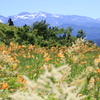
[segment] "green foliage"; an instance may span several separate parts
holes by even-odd
[[[80,30],[79,30],[77,34],[77,38],[82,38],[83,39],[86,35],[82,29]]]
[[[12,42],[20,44],[18,45],[22,45],[25,44],[23,45],[33,44],[31,45],[37,44],[43,47],[48,47],[50,48],[53,43],[55,47],[56,46],[60,46],[58,47],[65,46],[71,46],[74,41],[78,38],[83,38],[87,35],[82,31],[84,30],[79,30],[77,34],[77,38],[75,37],[71,34],[73,29],[71,28],[73,27],[68,27],[64,29],[65,28],[59,28],[56,26],[52,27],[51,28],[47,22],[46,24],[46,20],[43,20],[39,22],[38,21],[34,22],[32,26],[29,26],[25,24],[24,26],[20,27],[16,27],[12,25],[13,23],[12,19],[10,17],[8,21],[9,25],[0,23],[0,41],[7,45],[9,45],[11,41]]]

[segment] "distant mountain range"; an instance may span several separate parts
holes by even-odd
[[[64,27],[64,28],[68,27],[72,27],[74,29],[72,33],[75,37],[76,35],[78,30],[83,29],[83,30],[86,34],[87,35],[87,39],[95,40],[93,41],[96,42],[99,46],[100,44],[99,40],[100,42],[100,18],[96,19],[95,19],[88,17],[84,16],[72,15],[66,15],[56,14],[52,14],[44,12],[41,11],[41,12],[36,13],[22,12],[17,15],[13,15],[11,16],[5,17],[2,15],[0,15],[0,22],[3,23],[7,23],[9,18],[12,18],[13,21],[15,26],[22,26],[26,24],[29,25],[31,25],[36,21],[46,20],[47,23],[51,25],[49,26],[58,26],[59,28]]]

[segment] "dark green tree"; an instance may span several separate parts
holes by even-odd
[[[75,37],[79,38],[83,38],[82,39],[86,37],[86,35],[82,29],[77,32],[77,36]]]
[[[23,27],[25,31],[26,32],[27,32],[31,31],[31,27],[29,25],[25,24],[24,26],[23,24]]]
[[[67,30],[67,39],[70,40],[71,39],[71,35],[73,28],[72,27],[68,27]]]
[[[21,44],[25,41],[27,41],[27,35],[24,28],[22,27],[17,27],[17,32],[16,33],[18,37],[17,41],[20,45]]]
[[[63,45],[70,46],[75,39],[72,35],[73,34],[71,34],[73,29],[71,28],[73,27],[68,27],[65,29],[59,29],[62,30],[63,34],[63,36],[60,36],[60,43]]]
[[[32,28],[33,30],[36,29],[38,30],[36,36],[43,36],[43,38],[47,40],[49,36],[48,28],[49,24],[46,23],[46,20],[42,20],[41,22],[36,21],[35,24],[34,22]]]
[[[8,21],[9,26],[13,26],[14,24],[11,18],[9,18]]]

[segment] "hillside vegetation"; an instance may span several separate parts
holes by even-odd
[[[51,47],[51,45],[62,47],[63,46],[71,46],[74,41],[78,38],[84,38],[86,35],[82,29],[80,30],[76,33],[76,37],[71,34],[73,30],[73,28],[72,27],[60,28],[56,27],[58,26],[50,27],[50,25],[46,23],[46,20],[43,20],[40,22],[37,21],[32,24],[32,26],[27,26],[26,24],[23,26],[18,27],[14,26],[14,24],[11,18],[10,20],[9,18],[8,23],[9,24],[4,24],[0,23],[0,40],[1,44],[4,43],[5,45],[9,45],[10,42],[17,43],[20,45],[25,45],[30,44],[34,45],[34,44],[38,45],[42,47]]]

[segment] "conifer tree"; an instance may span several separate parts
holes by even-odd
[[[79,38],[83,38],[82,39],[86,37],[86,35],[82,29],[77,32],[77,36],[75,37]]]
[[[11,18],[8,19],[9,26],[13,26],[14,24]]]

